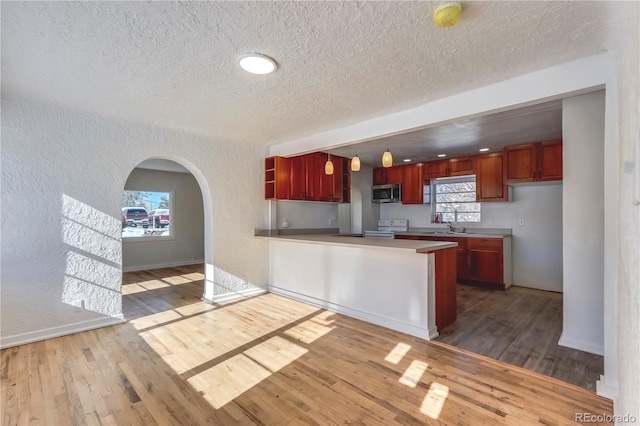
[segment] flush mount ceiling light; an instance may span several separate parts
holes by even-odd
[[[407,163],[411,162],[411,159],[406,158],[408,159],[403,159],[403,162]]]
[[[239,60],[240,66],[246,71],[255,74],[268,74],[273,72],[277,69],[277,65],[274,59],[262,54],[253,53],[241,56]]]
[[[356,155],[352,158],[351,163],[351,171],[352,171],[356,172],[360,170],[361,165],[360,160],[356,152]]]
[[[485,152],[489,151],[489,148],[482,148],[478,150],[481,152]]]
[[[437,27],[450,27],[454,25],[459,21],[461,14],[462,7],[460,3],[454,2],[449,2],[443,4],[434,10],[432,17]]]
[[[441,158],[446,157],[446,154],[438,154],[437,157]]]
[[[382,157],[382,166],[386,168],[391,167],[393,163],[393,158],[388,148],[387,148]]]
[[[325,164],[325,174],[328,175],[332,175],[334,172],[334,166],[330,157],[330,155],[329,153],[327,162]]]

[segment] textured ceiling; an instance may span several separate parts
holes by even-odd
[[[274,144],[423,104],[429,101],[542,68],[601,52],[607,48],[606,20],[603,16],[604,3],[594,2],[464,2],[461,23],[449,29],[437,29],[429,16],[438,3],[422,2],[2,2],[2,93],[33,96],[82,110],[204,134],[220,140]],[[238,55],[254,51],[268,54],[277,60],[280,69],[273,75],[255,76],[242,72],[237,63]]]

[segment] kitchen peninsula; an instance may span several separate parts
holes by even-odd
[[[263,237],[269,239],[270,257],[269,291],[368,322],[422,338],[430,339],[438,336],[437,327],[444,327],[456,319],[456,242],[445,242],[406,240],[385,240],[333,235],[274,235]]]

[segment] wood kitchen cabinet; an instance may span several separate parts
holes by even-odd
[[[467,242],[468,246],[468,279],[477,281],[500,284],[504,282],[503,271],[503,240],[496,238],[469,238]]]
[[[509,190],[506,184],[504,176],[504,157],[502,152],[496,153],[484,154],[476,156],[476,186],[477,202],[509,201]]]
[[[290,162],[288,158],[275,156],[273,157],[265,158],[265,199],[277,199],[284,200],[288,199],[289,195],[290,167]]]
[[[424,178],[429,179],[442,177],[446,177],[448,172],[449,164],[449,160],[439,160],[435,161],[431,161],[424,163]]]
[[[448,160],[448,176],[461,176],[475,174],[475,156],[469,156],[467,157],[463,157],[453,158]]]
[[[402,166],[393,166],[388,168],[380,167],[374,168],[373,173],[373,185],[398,184],[402,183],[403,173]]]
[[[323,201],[330,202],[349,202],[350,182],[350,171],[345,169],[345,162],[348,168],[348,160],[342,157],[332,156],[331,158],[334,165],[334,173],[330,175],[325,174],[325,164],[328,158],[328,154],[318,152],[289,158],[289,200]]]
[[[529,182],[543,181],[562,180],[562,140],[554,140],[545,142],[517,145],[505,147],[504,151],[506,166],[505,178],[508,184],[513,184]]]
[[[423,204],[423,187],[424,183],[423,174],[423,166],[422,162],[417,164],[412,164],[401,166],[402,174],[402,204]]]

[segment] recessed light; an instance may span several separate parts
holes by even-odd
[[[411,159],[403,159],[403,162],[407,163],[411,162]]]
[[[277,65],[275,61],[271,58],[265,55],[259,54],[247,54],[240,57],[239,62],[240,66],[246,71],[255,74],[267,74],[273,72],[277,69]]]
[[[480,152],[484,152],[489,151],[489,148],[483,148],[479,149]]]
[[[446,157],[446,154],[438,154],[437,157],[441,158]]]

